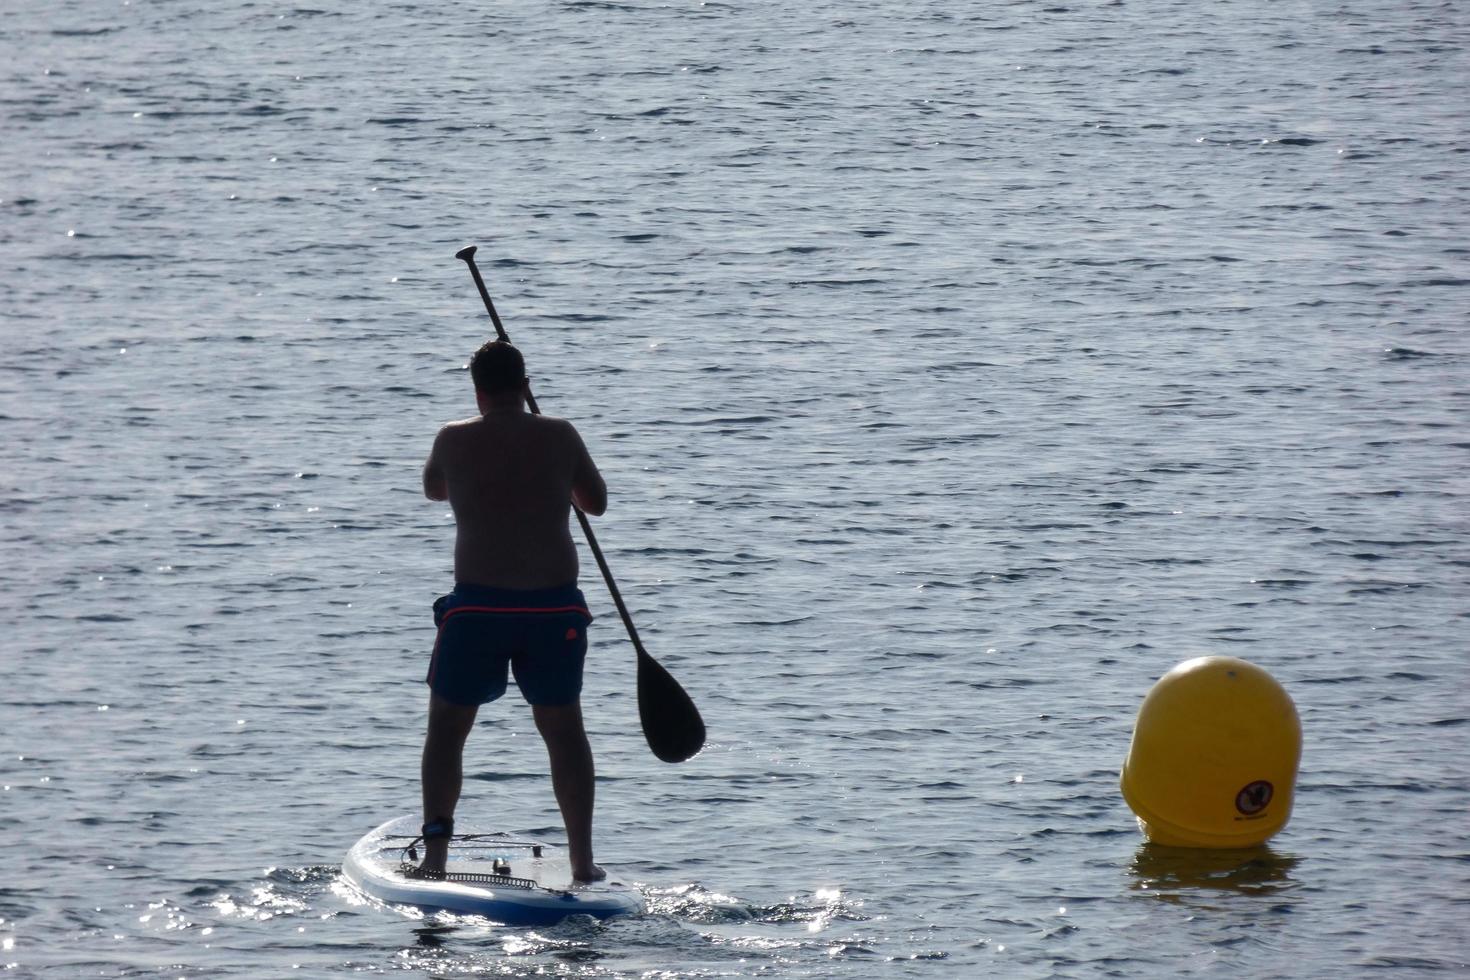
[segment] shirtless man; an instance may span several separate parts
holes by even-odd
[[[591,516],[605,512],[607,487],[576,430],[569,422],[527,412],[528,384],[521,354],[508,343],[493,341],[477,350],[470,364],[480,417],[447,424],[439,431],[422,475],[427,498],[450,501],[457,523],[454,591],[433,604],[438,633],[427,679],[431,692],[422,767],[425,857],[420,870],[432,874],[444,871],[456,804],[461,791],[463,747],[480,705],[498,699],[507,689],[507,667],[513,674],[548,750],[553,789],[564,821],[573,876],[582,881],[600,880],[606,873],[594,863],[591,835],[595,770],[581,715],[580,696],[590,614],[578,585],[578,559],[568,526],[572,502]]]

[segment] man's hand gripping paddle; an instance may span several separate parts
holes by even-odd
[[[653,753],[662,761],[673,763],[685,761],[699,752],[704,745],[706,730],[700,714],[689,696],[668,671],[646,652],[585,514],[573,504],[573,509],[637,654],[637,694],[640,719],[645,736]],[[469,245],[457,252],[456,257],[466,262],[500,340],[509,343],[509,339],[474,260],[477,246]],[[528,390],[528,406],[533,413],[540,414],[536,401]]]

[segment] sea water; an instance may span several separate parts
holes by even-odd
[[[546,975],[576,977],[1417,976],[1470,970],[1470,686],[1467,682],[1470,163],[1465,95],[1470,8],[1456,2],[760,2],[235,3],[77,0],[0,6],[0,657],[0,965],[20,976]],[[582,577],[597,616],[584,700],[598,766],[597,857],[644,890],[648,915],[530,930],[374,908],[341,884],[340,857],[371,826],[416,807],[432,599],[450,586],[451,515],[419,493],[419,468],[439,424],[474,412],[465,361],[490,328],[456,249],[471,243],[545,411],[575,420],[608,479],[613,503],[595,526],[648,648],[692,692],[710,728],[704,754],[678,767],[656,762],[638,733],[633,654],[590,559]],[[1153,681],[1183,658],[1239,655],[1268,669],[1295,698],[1306,736],[1294,819],[1266,850],[1247,855],[1158,853],[1143,846],[1116,784],[1136,710]],[[469,746],[462,814],[558,840],[543,747],[514,696],[487,708]]]

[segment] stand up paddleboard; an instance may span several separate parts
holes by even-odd
[[[602,918],[644,910],[642,895],[633,887],[610,879],[590,884],[574,883],[564,849],[525,838],[473,826],[460,828],[451,841],[445,879],[420,878],[410,873],[416,864],[405,852],[419,838],[419,822],[416,816],[404,816],[386,822],[360,839],[349,851],[343,863],[343,876],[366,896],[388,903],[483,916],[508,925],[551,925],[570,915],[583,914]],[[422,857],[422,841],[416,842],[417,854]]]

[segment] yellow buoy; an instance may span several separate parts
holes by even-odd
[[[1290,815],[1301,746],[1300,723],[1291,697],[1264,669],[1236,657],[1208,656],[1183,662],[1160,678],[1143,700],[1120,781],[1123,795],[1149,842],[1170,846],[1220,848],[1249,848],[1267,840],[1285,825]]]

